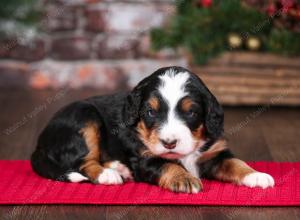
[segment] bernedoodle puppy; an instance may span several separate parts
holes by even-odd
[[[37,147],[31,158],[32,166],[35,172],[44,177],[56,180],[74,182],[89,181],[96,184],[120,184],[129,179],[139,182],[154,184],[174,192],[197,193],[203,188],[200,178],[206,178],[235,183],[251,187],[260,187],[264,188],[274,186],[274,180],[270,175],[255,171],[244,162],[234,157],[227,147],[223,135],[223,112],[222,107],[200,79],[188,70],[181,67],[165,67],[158,70],[140,82],[131,92],[111,95],[93,97],[70,104],[57,112],[39,136]]]

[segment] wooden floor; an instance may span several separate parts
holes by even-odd
[[[218,207],[196,206],[118,206],[73,205],[64,205],[37,205],[33,206],[0,206],[0,219],[106,219],[228,219],[300,219],[300,207],[279,207],[275,208],[267,207],[262,208],[258,207]],[[262,107],[225,107],[225,128],[230,147],[239,158],[249,161],[254,160],[283,161],[299,161],[300,155],[300,108],[275,107],[266,106]],[[98,94],[95,90],[74,91],[70,90],[48,91],[0,90],[0,107],[1,111],[0,120],[0,159],[28,159],[34,148],[38,134],[54,112],[64,105],[72,101]]]

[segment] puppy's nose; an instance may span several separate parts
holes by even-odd
[[[176,146],[177,140],[165,140],[161,139],[160,141],[162,142],[163,146],[167,149],[174,149]]]

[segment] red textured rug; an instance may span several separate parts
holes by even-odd
[[[178,194],[167,191],[151,185],[139,183],[127,183],[123,185],[113,186],[94,185],[89,183],[66,183],[54,181],[42,178],[36,175],[32,170],[29,161],[0,161],[0,204],[121,204],[126,205],[149,204],[204,205],[223,205],[246,206],[296,206],[300,205],[300,163],[252,162],[248,164],[254,168],[262,172],[266,172],[272,175],[275,180],[275,187],[266,189],[252,188],[214,181],[203,180],[204,190],[197,194]]]

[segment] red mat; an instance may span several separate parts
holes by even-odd
[[[271,174],[275,180],[275,187],[266,189],[252,188],[214,181],[203,180],[204,190],[197,194],[178,194],[167,191],[151,185],[140,183],[127,183],[123,185],[113,186],[94,185],[89,183],[66,183],[54,181],[42,178],[36,175],[32,170],[29,161],[0,161],[0,204],[121,204],[125,205],[148,204],[208,205],[224,205],[247,206],[300,206],[300,162],[296,163],[255,162],[248,164],[259,171]]]

